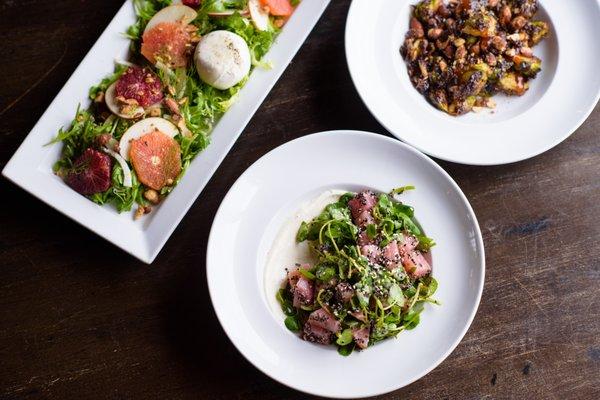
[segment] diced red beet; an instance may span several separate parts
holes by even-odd
[[[297,308],[301,308],[303,306],[308,306],[313,303],[314,293],[314,284],[303,276],[298,279],[296,284],[293,290],[294,295],[293,300],[293,306]]]
[[[136,66],[132,66],[127,69],[120,77],[117,82],[115,88],[115,93],[117,97],[122,97],[127,100],[130,99],[136,100],[140,106],[145,107],[158,103],[163,99],[163,86],[158,76],[148,68],[143,68]]]
[[[73,167],[68,173],[65,179],[66,183],[77,192],[83,195],[91,195],[97,193],[103,192],[109,189],[111,185],[111,167],[112,165],[111,158],[106,154],[88,147],[74,163]]]
[[[364,349],[368,347],[370,332],[370,331],[369,327],[365,327],[358,329],[354,329],[352,332],[353,338],[355,342],[359,348]]]
[[[417,250],[413,250],[412,252],[404,254],[402,257],[402,263],[407,273],[414,279],[422,277],[430,273],[431,271],[431,265],[426,259],[421,252]]]
[[[369,224],[374,222],[371,212],[376,203],[376,199],[374,194],[370,191],[364,191],[359,193],[352,199],[348,203],[353,219],[355,224],[361,227]]]

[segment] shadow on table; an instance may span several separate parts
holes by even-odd
[[[175,283],[168,299],[164,324],[167,339],[172,348],[177,363],[181,363],[190,387],[195,388],[199,393],[217,396],[235,395],[242,398],[279,399],[283,398],[306,399],[305,395],[287,388],[258,371],[237,351],[226,335],[219,323],[211,305],[205,274],[205,266],[203,262],[198,264],[192,263],[193,267],[189,268]],[[204,253],[198,259],[204,259]]]

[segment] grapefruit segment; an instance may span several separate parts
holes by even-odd
[[[130,145],[129,156],[138,178],[145,186],[155,190],[159,190],[166,186],[168,181],[174,181],[181,171],[181,153],[179,144],[173,138],[157,129],[156,129],[132,141]]]
[[[260,0],[264,7],[268,7],[270,14],[276,16],[280,16],[287,17],[291,15],[295,8],[291,5],[290,0]]]
[[[146,30],[142,38],[141,54],[153,64],[159,61],[173,68],[184,67],[187,65],[187,61],[192,49],[191,42],[192,36],[186,25],[176,22],[160,22],[150,29]]]

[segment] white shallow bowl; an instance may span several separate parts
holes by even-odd
[[[209,147],[194,159],[180,183],[160,206],[154,208],[152,213],[137,221],[133,221],[133,212],[120,214],[111,206],[100,207],[72,190],[59,178],[53,174],[52,167],[60,155],[62,145],[44,146],[54,138],[61,127],[67,127],[74,117],[78,105],[87,106],[89,102],[88,89],[114,70],[114,59],[126,59],[130,42],[122,33],[137,20],[132,2],[127,0],[34,127],[2,172],[5,177],[64,214],[146,263],[151,263],[194,201],[198,196],[262,102],[288,65],[322,14],[330,0],[311,0],[302,2],[277,38],[274,44],[264,59],[272,61],[274,67],[268,70],[258,68],[253,71],[247,83],[239,93],[239,98],[218,122],[213,130]]]
[[[353,131],[332,131],[307,136],[285,144],[265,155],[248,169],[233,186],[223,201],[214,220],[207,249],[207,277],[211,298],[219,320],[228,336],[241,353],[259,369],[277,381],[307,393],[336,398],[347,398],[377,395],[403,387],[425,375],[445,359],[462,339],[475,315],[483,288],[485,267],[483,242],[477,220],[466,198],[451,177],[429,158],[401,142],[378,135]],[[416,208],[416,217],[427,233],[439,243],[433,249],[433,274],[440,283],[435,297],[443,303],[442,307],[427,306],[416,329],[402,333],[397,337],[347,357],[340,356],[334,347],[321,346],[303,341],[283,326],[283,313],[271,307],[275,293],[267,291],[264,284],[267,254],[279,230],[302,204],[329,189],[358,191],[364,188],[387,192],[392,188],[413,183],[417,189],[403,195],[402,199]],[[282,265],[280,273],[283,281],[286,266]]]
[[[542,71],[531,83],[528,92],[522,97],[495,96],[498,105],[492,113],[488,110],[459,117],[452,117],[434,108],[414,88],[409,79],[406,66],[399,52],[408,28],[411,6],[419,1],[377,0],[353,0],[347,20],[345,41],[347,61],[352,78],[360,96],[375,118],[395,136],[428,154],[445,160],[472,165],[491,165],[515,162],[535,156],[556,146],[576,130],[589,115],[600,97],[600,75],[597,71],[600,64],[600,2],[595,0],[559,1],[539,0],[541,6],[536,18],[550,23],[551,34],[533,50],[543,60]]]

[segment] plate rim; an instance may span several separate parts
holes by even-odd
[[[480,226],[475,213],[468,199],[456,182],[446,171],[427,155],[410,145],[396,139],[372,132],[357,130],[342,129],[322,131],[305,135],[282,144],[272,149],[251,164],[236,180],[231,186],[224,197],[213,219],[207,243],[206,258],[206,278],[210,300],[217,319],[228,339],[246,360],[261,372],[277,382],[293,389],[307,394],[331,398],[349,399],[358,397],[327,393],[316,389],[301,387],[293,382],[289,383],[281,380],[261,365],[257,365],[243,349],[243,345],[232,340],[223,321],[225,317],[215,304],[214,297],[215,288],[211,283],[212,270],[217,267],[212,267],[213,250],[215,239],[215,225],[223,213],[227,202],[242,180],[255,168],[261,164],[272,154],[302,141],[320,137],[325,135],[356,136],[370,137],[375,140],[382,140],[392,145],[401,147],[405,150],[411,152],[433,166],[452,186],[457,192],[473,222],[475,228],[477,247],[481,249],[479,258],[477,261],[481,270],[481,277],[477,285],[476,302],[468,317],[467,322],[453,343],[432,365],[411,381],[403,385],[366,392],[357,398],[363,398],[381,395],[403,388],[419,380],[436,368],[453,352],[463,339],[473,322],[480,305],[485,282],[486,263],[484,242]]]
[[[353,85],[361,100],[370,113],[388,132],[399,140],[412,146],[422,152],[430,156],[438,159],[463,165],[482,166],[491,166],[511,164],[530,159],[538,156],[550,150],[559,145],[567,139],[584,124],[594,110],[600,100],[600,84],[594,98],[589,104],[588,107],[570,129],[552,141],[527,155],[514,157],[505,157],[505,159],[499,162],[480,162],[448,156],[427,150],[421,146],[413,143],[405,138],[399,133],[389,128],[389,126],[365,99],[365,96],[357,83],[358,79],[357,72],[353,69],[349,54],[350,50],[349,41],[350,32],[352,25],[351,21],[356,12],[357,4],[364,0],[352,0],[346,19],[346,23],[344,35],[344,46],[346,62]],[[600,0],[595,0],[596,7],[600,7]]]

